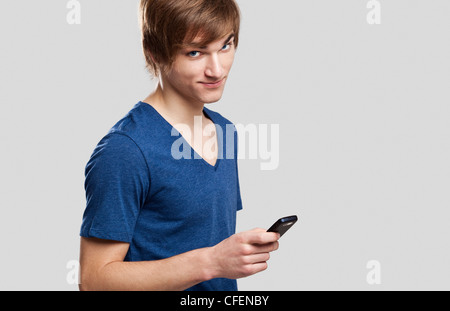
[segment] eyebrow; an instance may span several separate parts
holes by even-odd
[[[186,45],[187,48],[192,48],[207,49],[207,46],[200,46],[199,43],[195,42],[191,43]],[[229,41],[235,37],[235,35],[234,33],[230,35],[229,36],[223,43],[223,45],[227,44]]]

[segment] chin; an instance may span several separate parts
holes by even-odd
[[[222,97],[222,94],[218,95],[214,95],[216,96],[209,95],[211,96],[205,96],[201,97],[201,102],[203,102],[205,104],[215,103],[219,101]]]
[[[208,99],[203,101],[204,104],[210,104],[218,102],[221,98],[220,96],[219,98],[215,99]]]

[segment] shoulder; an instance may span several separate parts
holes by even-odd
[[[93,155],[101,154],[105,157],[107,157],[111,160],[115,159],[120,160],[140,152],[140,148],[137,141],[143,121],[143,115],[138,104],[137,104],[109,129],[109,131],[101,138],[94,151]]]
[[[133,167],[135,168],[139,167],[146,168],[147,166],[146,162],[141,150],[134,140],[125,134],[118,132],[113,132],[106,135],[101,139],[95,148],[86,166],[87,171],[88,170],[95,167],[98,168],[102,168],[109,172],[114,168],[121,168],[128,170]]]
[[[164,139],[166,134],[164,126],[155,114],[149,107],[149,105],[141,102],[139,102],[118,121],[110,128],[106,135],[109,138],[117,141],[120,140],[126,140],[125,137],[131,142],[144,152],[148,149],[158,145],[162,139]]]
[[[119,120],[101,139],[96,146],[87,165],[87,169],[92,168],[96,166],[100,168],[104,167],[105,169],[118,168],[131,168],[131,166],[145,167],[147,166],[140,142],[140,138],[146,135],[142,129],[147,127],[145,125],[153,122],[146,116],[141,104],[138,103]]]
[[[145,127],[152,123],[152,119],[151,121],[147,112],[146,111],[140,101],[129,111],[109,130],[108,134],[115,133],[119,133],[128,136],[132,138],[140,134],[143,127]]]

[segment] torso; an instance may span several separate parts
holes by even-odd
[[[194,144],[194,130],[190,129],[192,135],[189,135],[189,133],[183,133],[182,128],[175,126],[175,122],[174,122],[156,105],[153,103],[150,105],[170,124],[180,132],[183,137],[190,145],[192,149],[208,163],[213,166],[216,164],[218,156],[218,142],[216,133],[216,129],[213,122],[207,117],[203,114],[202,127],[202,145]],[[206,135],[204,129],[208,126],[212,126],[213,131],[210,136]],[[148,100],[146,103],[153,102]],[[205,150],[205,152],[202,151]]]
[[[214,129],[210,136],[204,134],[205,131],[202,131],[202,145],[194,144],[194,137],[189,138],[183,135],[187,140],[193,149],[208,163],[212,166],[215,166],[218,156],[218,145],[216,131],[214,124],[211,120],[205,117],[206,118],[202,121],[203,129],[208,126]],[[194,133],[192,129],[190,133]]]

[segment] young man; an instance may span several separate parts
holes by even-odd
[[[233,124],[218,113],[205,108],[204,104],[217,102],[221,97],[233,62],[239,35],[239,9],[234,0],[141,0],[140,11],[144,53],[149,71],[160,80],[155,91],[138,104],[104,136],[95,149],[86,167],[86,179],[85,184],[87,204],[81,229],[80,265],[81,269],[80,290],[237,290],[236,279],[254,274],[266,269],[270,253],[278,248],[279,235],[258,229],[235,234],[236,214],[242,207],[239,185],[237,161],[237,135]],[[189,147],[188,156],[178,157],[180,144],[184,148]],[[195,131],[200,125],[201,139],[196,139]],[[209,142],[211,146],[205,153],[204,146]],[[231,125],[233,140],[228,138]]]

